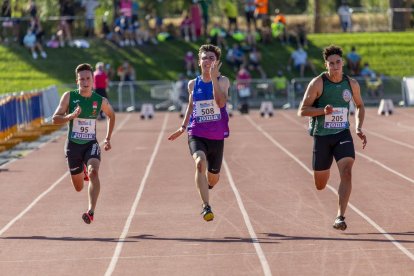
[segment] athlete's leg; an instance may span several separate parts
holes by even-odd
[[[351,192],[352,188],[352,168],[354,161],[354,159],[350,157],[346,157],[341,159],[337,162],[337,163],[340,175],[340,184],[338,190],[338,216],[344,216],[347,207]]]
[[[207,165],[207,161],[205,153],[202,151],[197,151],[192,155],[195,162],[196,167],[195,176],[195,181],[201,198],[203,202],[203,204],[209,204],[208,182],[207,179],[206,175]]]
[[[208,183],[210,187],[213,187],[218,183],[220,176],[219,172],[218,174],[214,174],[210,172],[207,172],[207,175]]]
[[[87,164],[89,179],[90,179],[89,184],[88,190],[89,206],[88,210],[94,212],[97,202],[100,191],[100,183],[99,176],[98,171],[99,173],[100,160],[96,158],[92,158],[88,160]]]
[[[319,190],[323,190],[326,186],[330,176],[330,169],[326,169],[328,170],[314,171],[314,183],[318,191]]]
[[[84,184],[84,175],[83,170],[81,173],[73,175],[71,175],[71,181],[76,191],[78,192],[82,191]]]

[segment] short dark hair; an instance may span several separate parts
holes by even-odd
[[[78,73],[82,71],[90,71],[92,74],[93,76],[93,68],[90,64],[86,63],[82,63],[84,64],[80,64],[76,67],[75,72],[77,78]]]
[[[337,55],[341,57],[343,56],[343,52],[341,48],[339,46],[333,45],[331,45],[323,49],[323,57],[326,62],[327,60],[327,58],[332,55]]]
[[[218,47],[214,45],[210,44],[204,44],[206,45],[202,45],[199,49],[199,51],[198,55],[200,59],[201,53],[206,52],[213,52],[215,55],[217,60],[220,60],[221,54],[221,49]]]

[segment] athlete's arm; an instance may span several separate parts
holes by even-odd
[[[228,90],[230,86],[230,83],[228,78],[223,76],[220,76],[220,72],[219,71],[222,64],[222,63],[217,61],[211,65],[210,70],[210,75],[212,80],[213,86],[213,92],[214,98],[218,106],[221,108],[225,106],[227,102],[228,96]]]
[[[352,90],[353,95],[353,99],[355,106],[355,111],[356,129],[356,133],[361,140],[362,140],[363,148],[365,148],[367,141],[366,135],[363,132],[363,131],[362,127],[365,115],[365,110],[364,103],[362,99],[360,91],[360,87],[358,83],[355,79],[350,79],[350,82]]]
[[[70,94],[70,92],[65,92],[61,98],[59,105],[56,110],[52,117],[52,122],[55,124],[62,124],[66,123],[71,120],[72,120],[77,117],[78,117],[81,112],[81,109],[79,105],[73,112],[68,114]]]
[[[298,112],[298,116],[311,116],[311,117],[324,115],[333,113],[333,107],[330,105],[328,105],[323,108],[319,108],[313,107],[315,100],[320,97],[322,92],[323,86],[323,82],[322,77],[318,76],[311,81],[308,86],[305,92],[304,97],[299,107]]]
[[[186,110],[182,124],[179,129],[178,129],[168,137],[169,138],[167,139],[172,141],[179,137],[182,133],[184,133],[186,129],[191,115],[193,111],[193,99],[192,92],[194,88],[195,79],[194,81],[194,79],[190,81],[189,80],[188,87],[189,99],[189,103]]]
[[[111,149],[111,145],[110,141],[115,124],[115,114],[112,107],[109,102],[106,98],[103,98],[102,103],[101,109],[105,114],[107,118],[107,128],[106,135],[104,143],[105,143],[104,148],[105,150],[109,150]]]

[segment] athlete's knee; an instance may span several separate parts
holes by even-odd
[[[327,183],[327,181],[321,180],[315,180],[315,186],[317,190],[322,190],[326,187]]]
[[[209,174],[208,177],[208,181],[210,186],[213,186],[218,183],[219,179],[220,179],[220,175],[218,174]]]
[[[94,179],[98,177],[98,171],[97,169],[93,167],[89,167],[88,170],[88,172],[89,178]]]
[[[200,172],[201,172],[205,171],[206,167],[206,158],[202,155],[198,155],[195,160],[197,170]]]

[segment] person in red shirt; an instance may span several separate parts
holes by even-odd
[[[98,62],[95,69],[94,73],[93,86],[96,93],[103,97],[107,98],[107,90],[109,82],[107,73],[105,72],[104,67],[104,63],[102,62]],[[102,111],[101,110],[99,117],[100,119],[104,119],[105,117]]]

